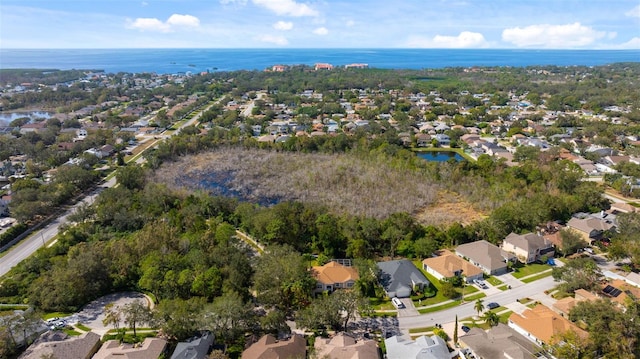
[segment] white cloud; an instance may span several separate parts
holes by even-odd
[[[347,20],[345,24],[347,27],[351,27],[355,25],[355,21],[353,20]]]
[[[326,28],[324,27],[320,27],[313,30],[313,32],[314,34],[323,36],[328,34],[329,32],[330,31]]]
[[[192,28],[200,26],[200,21],[197,17],[190,15],[173,14],[164,22],[156,18],[136,18],[134,21],[128,20],[127,28],[133,29],[137,29],[141,31],[170,32],[175,30],[178,28]]]
[[[483,34],[474,32],[464,31],[459,34],[460,35],[454,36],[437,35],[432,38],[416,37],[412,37],[408,40],[407,45],[408,47],[427,48],[481,48],[489,46]]]
[[[198,27],[200,25],[200,21],[197,17],[190,15],[173,14],[168,18],[167,23],[172,26]]]
[[[278,21],[273,25],[274,29],[283,31],[287,31],[292,29],[293,28],[293,24],[292,22]]]
[[[265,8],[281,16],[291,16],[295,17],[312,16],[318,16],[319,14],[316,10],[312,8],[308,5],[303,3],[299,3],[293,0],[252,0],[254,4]]]
[[[257,36],[257,40],[262,41],[260,42],[270,43],[282,46],[288,45],[288,39],[283,36],[266,35],[262,35],[258,37]]]
[[[246,5],[247,1],[248,0],[220,0],[220,3],[224,5],[232,4],[236,3],[240,5]]]
[[[635,37],[630,40],[618,46],[617,48],[622,49],[640,49],[640,37]]]
[[[141,6],[147,6],[148,4],[148,2],[144,1],[141,3]]]
[[[513,44],[518,47],[566,48],[580,47],[592,44],[595,40],[612,35],[605,32],[597,31],[590,27],[582,25],[578,22],[572,24],[560,25],[541,24],[528,26],[523,28],[517,27],[504,29],[502,33],[502,40]]]
[[[143,31],[148,31],[169,32],[171,27],[167,24],[161,21],[156,18],[138,18],[128,24],[128,28],[137,29]]]
[[[637,6],[630,10],[625,13],[626,16],[631,17],[640,18],[640,5]]]

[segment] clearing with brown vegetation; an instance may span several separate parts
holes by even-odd
[[[452,201],[448,200],[434,208],[442,192],[440,185],[413,170],[393,168],[387,164],[347,154],[295,153],[270,151],[254,149],[227,148],[182,158],[176,162],[165,164],[156,172],[154,180],[176,188],[208,191],[215,195],[229,195],[254,202],[263,203],[291,200],[322,205],[337,213],[384,218],[395,212],[420,213],[420,221],[426,224],[441,224],[456,221],[466,222],[479,216],[449,205]],[[433,207],[436,215],[428,215]],[[467,210],[471,207],[459,201]]]

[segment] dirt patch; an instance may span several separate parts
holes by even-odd
[[[436,202],[433,204],[417,211],[414,215],[419,223],[427,225],[449,225],[456,222],[467,225],[486,218],[486,214],[474,209],[470,203],[464,200],[461,196],[451,192],[441,191],[438,195]]]

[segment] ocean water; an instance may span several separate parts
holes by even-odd
[[[25,68],[52,69],[84,69],[103,70],[109,73],[124,72],[139,73],[144,72],[167,73],[244,70],[262,70],[276,64],[293,65],[303,64],[328,63],[338,66],[354,63],[365,63],[374,68],[399,69],[430,69],[450,67],[493,66],[505,66],[520,67],[540,65],[556,65],[561,66],[584,65],[589,66],[609,64],[619,62],[640,62],[640,50],[566,50],[466,49],[462,50],[442,49],[71,49],[0,49],[0,69]]]

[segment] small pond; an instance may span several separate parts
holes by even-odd
[[[417,153],[417,156],[428,161],[445,162],[452,158],[457,161],[461,161],[465,159],[462,156],[455,152],[449,151],[433,151],[431,152],[423,152]]]

